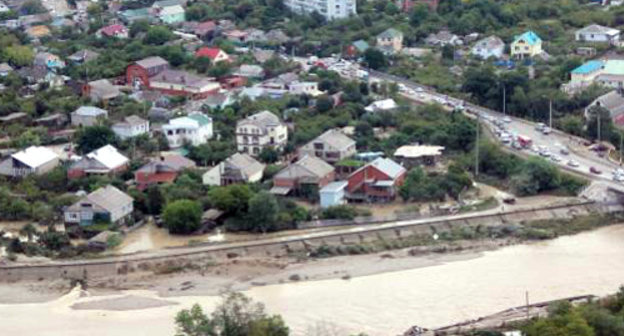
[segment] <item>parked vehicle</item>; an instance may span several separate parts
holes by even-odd
[[[602,171],[595,167],[590,167],[589,171],[594,174],[598,175],[602,174]]]
[[[579,167],[579,163],[573,160],[569,160],[567,163],[568,166],[573,167]]]
[[[555,155],[551,155],[550,159],[554,162],[561,162],[561,158]]]
[[[569,155],[569,151],[565,146],[561,146],[560,149],[560,153],[563,155]]]
[[[510,117],[508,116],[506,116],[503,118],[503,122],[507,123],[511,123],[512,121]]]
[[[537,124],[535,128],[535,130],[542,132],[542,131],[546,126],[545,124],[540,122],[540,123]]]
[[[551,133],[552,131],[550,127],[546,126],[542,128],[541,132],[545,135],[547,135]]]

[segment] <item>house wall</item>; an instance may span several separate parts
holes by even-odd
[[[345,202],[346,204],[344,188],[342,190],[334,192],[320,192],[320,206],[323,208],[345,204]]]
[[[35,169],[34,173],[40,175],[49,172],[58,166],[60,162],[60,158],[56,158],[52,160],[51,160]]]
[[[127,85],[133,86],[137,85],[141,85],[147,87],[149,87],[150,84],[148,71],[144,68],[136,64],[132,64],[127,67],[126,72],[126,79]]]
[[[123,140],[129,138],[138,136],[149,132],[149,123],[147,122],[139,125],[125,126],[118,126],[112,125],[112,129],[115,134]]]
[[[240,152],[247,153],[253,156],[257,156],[264,147],[274,147],[280,149],[284,147],[288,139],[288,128],[284,125],[280,125],[276,127],[272,127],[266,130],[266,135],[262,129],[253,125],[247,125],[243,126],[238,126],[237,129],[236,139],[237,143],[237,150]]]
[[[221,185],[221,167],[222,163],[220,163],[220,164],[207,171],[207,172],[203,174],[202,178],[202,182],[204,185],[217,186]]]
[[[173,172],[161,172],[157,173],[139,172],[135,172],[135,180],[141,189],[143,189],[150,185],[167,182],[174,182],[178,174],[179,173],[171,171]]]
[[[111,211],[110,214],[111,223],[116,223],[122,219],[123,219],[128,216],[133,212],[133,202],[129,202],[128,204],[125,204]]]
[[[87,116],[79,115],[75,113],[71,113],[71,122],[72,126],[81,127],[79,126],[88,127],[93,126],[97,124],[98,124],[101,119],[106,119],[107,115],[101,115],[96,117],[94,116]]]

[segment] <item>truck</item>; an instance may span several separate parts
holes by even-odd
[[[532,140],[530,137],[522,135],[518,135],[516,141],[524,148],[530,148],[532,144]]]

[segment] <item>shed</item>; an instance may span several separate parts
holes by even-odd
[[[337,181],[328,184],[320,190],[320,204],[322,208],[326,208],[334,206],[341,205],[346,203],[345,196],[345,190],[348,184],[348,181]]]

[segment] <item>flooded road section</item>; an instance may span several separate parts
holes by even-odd
[[[436,327],[485,315],[510,307],[524,304],[525,291],[529,291],[531,301],[535,302],[583,294],[605,295],[616,291],[624,281],[624,224],[535,244],[513,246],[485,253],[477,258],[421,268],[355,278],[348,280],[330,280],[284,284],[253,288],[246,293],[257,300],[265,303],[270,312],[282,314],[295,335],[310,335],[321,326],[342,335],[358,332],[365,332],[372,336],[398,335],[414,324],[427,327]],[[133,336],[137,335],[174,336],[173,318],[176,312],[198,301],[209,310],[220,300],[215,296],[171,297],[160,299],[153,292],[135,291],[103,297],[80,297],[78,290],[49,303],[0,305],[0,328],[2,334],[45,335]],[[151,308],[142,309],[141,299],[134,307],[131,303],[133,296],[166,301],[166,305],[149,304]],[[86,310],[73,310],[72,305],[86,303],[97,308]],[[128,311],[115,311],[115,297],[122,301]]]

